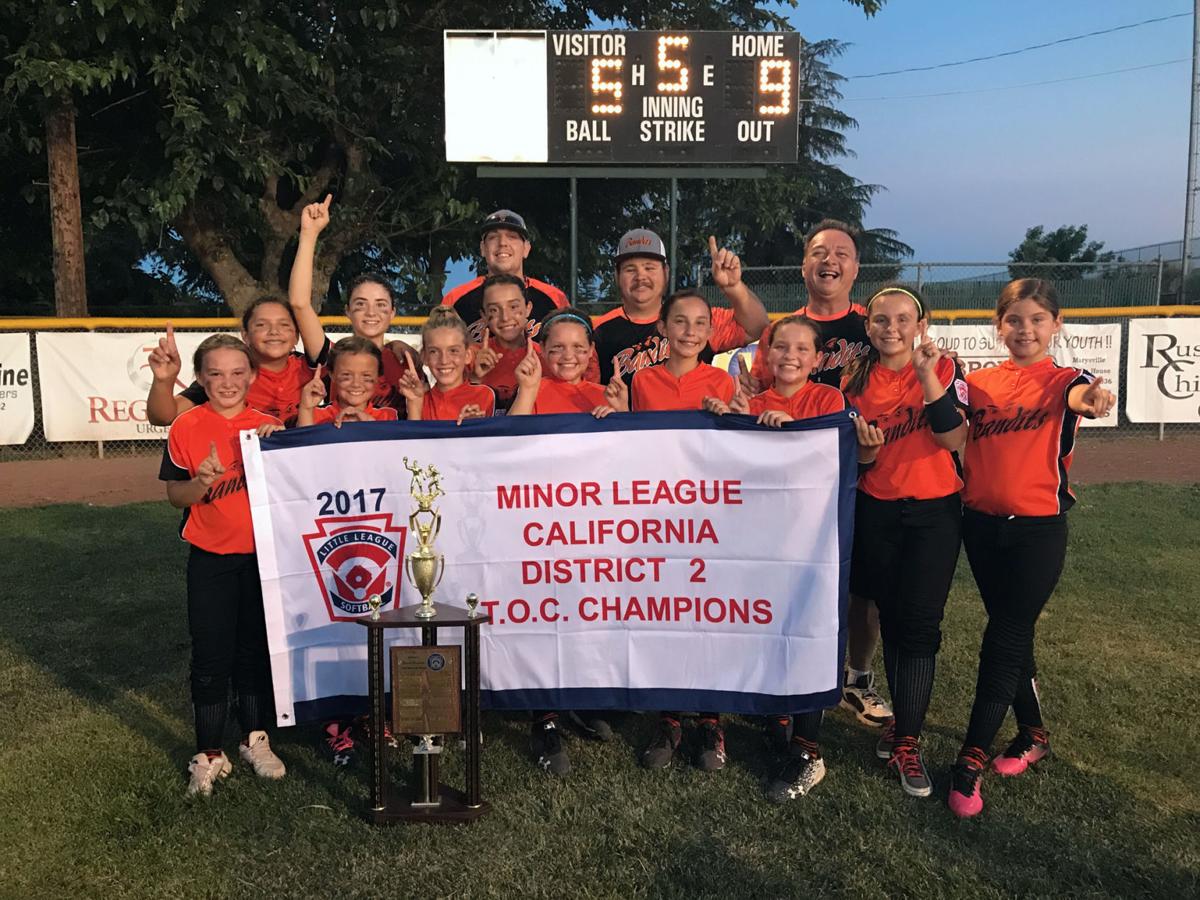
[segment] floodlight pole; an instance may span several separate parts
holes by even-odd
[[[1197,182],[1197,156],[1200,152],[1200,0],[1195,0],[1193,18],[1193,47],[1191,109],[1187,174],[1187,191],[1185,197],[1185,217],[1181,266],[1181,297],[1182,297],[1190,265],[1192,241],[1195,224],[1195,203],[1200,186]]]

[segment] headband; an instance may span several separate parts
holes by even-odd
[[[544,328],[563,320],[574,321],[584,326],[589,335],[592,333],[593,327],[590,321],[579,315],[572,313],[562,313],[553,316],[543,323]]]
[[[873,302],[878,298],[883,295],[895,293],[904,295],[912,299],[915,304],[918,311],[918,318],[925,318],[926,312],[922,302],[918,296],[912,292],[902,287],[885,287],[874,294],[867,302],[866,307],[868,310]]]

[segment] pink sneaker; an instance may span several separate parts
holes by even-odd
[[[972,748],[964,753],[960,753],[957,761],[951,768],[951,786],[947,801],[951,812],[960,818],[968,818],[979,814],[984,807],[979,787],[979,781],[987,764],[986,754],[976,748]]]
[[[992,769],[1002,776],[1010,777],[1022,774],[1029,767],[1050,755],[1050,747],[1046,730],[1021,727],[1016,736],[1005,751],[992,761]]]

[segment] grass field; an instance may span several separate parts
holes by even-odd
[[[982,620],[978,596],[963,561],[948,607],[945,638],[926,736],[926,755],[938,782],[934,800],[906,798],[873,757],[874,734],[839,712],[827,717],[823,744],[830,774],[811,796],[776,809],[762,799],[762,782],[775,765],[753,724],[734,720],[729,729],[730,767],[710,777],[683,766],[655,775],[637,769],[634,754],[651,724],[649,717],[628,716],[614,745],[570,744],[574,772],[558,782],[534,770],[527,757],[525,722],[485,717],[484,789],[495,811],[472,828],[370,828],[356,813],[365,795],[365,767],[335,772],[317,754],[315,728],[282,730],[274,742],[291,770],[283,783],[259,783],[241,766],[208,803],[185,800],[183,770],[192,743],[182,571],[186,550],[173,536],[177,514],[163,503],[104,509],[70,506],[0,513],[0,897],[278,896],[282,897],[619,896],[1133,896],[1196,897],[1200,891],[1200,780],[1196,775],[1198,733],[1193,692],[1200,673],[1200,488],[1134,484],[1085,488],[1075,511],[1066,573],[1038,631],[1041,681],[1057,756],[1036,772],[1011,781],[984,780],[985,815],[959,823],[945,809],[946,772],[966,722]],[[462,760],[450,753],[451,780]]]

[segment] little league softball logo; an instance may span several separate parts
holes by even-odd
[[[393,525],[391,513],[377,515],[328,517],[315,519],[316,533],[303,535],[310,562],[328,609],[331,621],[350,621],[369,612],[368,599],[375,593],[381,597],[383,611],[398,604],[402,561],[407,528]]]

